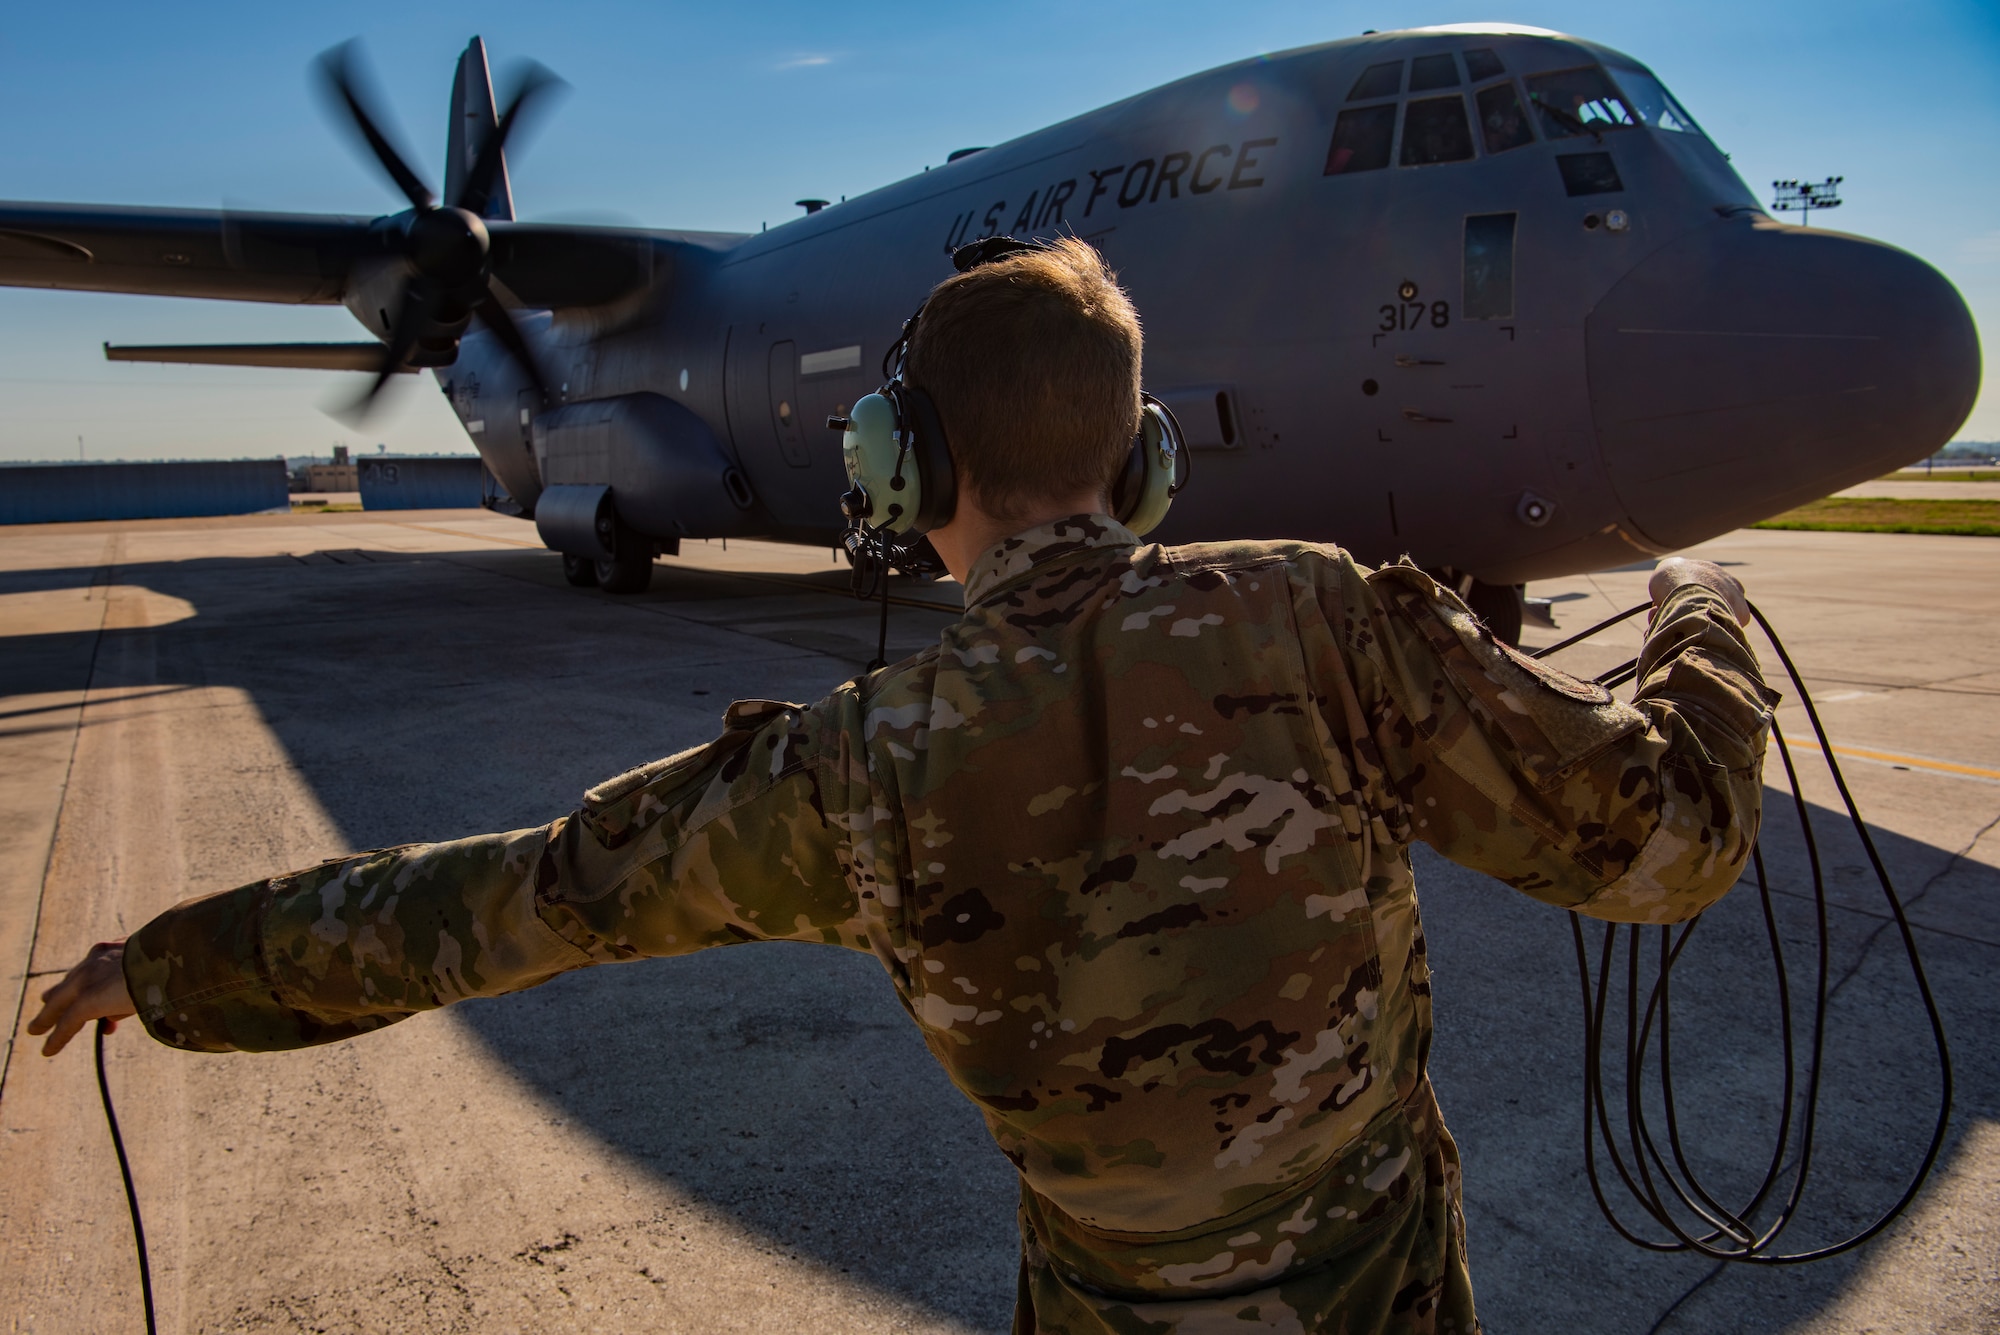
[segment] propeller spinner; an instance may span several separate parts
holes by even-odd
[[[551,398],[547,380],[517,323],[494,291],[490,264],[491,236],[480,215],[502,166],[507,139],[531,104],[562,81],[543,67],[531,63],[494,130],[480,146],[457,199],[443,206],[389,141],[365,94],[358,44],[352,40],[322,54],[317,67],[326,90],[385,173],[413,207],[400,220],[402,256],[410,268],[388,328],[389,339],[375,378],[347,412],[353,418],[364,417],[388,379],[405,365],[444,366],[456,360],[459,340],[473,318],[490,330],[525,373],[545,403]]]

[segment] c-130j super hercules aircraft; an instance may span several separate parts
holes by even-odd
[[[430,367],[514,512],[533,519],[574,583],[633,593],[682,539],[749,535],[826,545],[839,541],[840,438],[820,425],[875,387],[883,353],[957,246],[984,237],[1080,234],[1107,254],[1146,322],[1148,387],[1176,412],[1201,473],[1160,531],[1163,540],[1276,535],[1339,542],[1369,562],[1407,554],[1452,578],[1499,634],[1518,634],[1521,581],[1613,566],[1697,542],[1925,456],[1952,436],[1977,394],[1981,356],[1968,310],[1950,283],[1916,257],[1867,239],[1776,223],[1696,124],[1640,62],[1603,46],[1534,28],[1470,25],[1365,35],[1203,72],[993,148],[959,150],[943,166],[751,236],[516,223],[503,153],[508,130],[547,78],[532,74],[505,113],[497,113],[483,45],[475,38],[458,64],[443,208],[391,147],[360,93],[345,48],[323,61],[328,87],[412,208],[381,219],[0,203],[0,284],[347,306],[379,343],[106,349],[116,359],[377,370],[379,375]]]

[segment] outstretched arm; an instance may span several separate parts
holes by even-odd
[[[581,810],[536,829],[365,853],[179,905],[151,921],[120,947],[100,947],[55,988],[31,1032],[55,1031],[48,1052],[98,1014],[134,1013],[164,1043],[196,1050],[274,1050],[342,1039],[457,1000],[522,990],[573,968],[758,939],[814,940],[867,948],[872,941],[844,872],[842,830],[821,797],[843,760],[838,731],[820,710],[773,706],[761,712],[736,706],[730,728],[713,743],[634,771],[591,791]]]

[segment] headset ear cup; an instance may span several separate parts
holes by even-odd
[[[957,489],[954,464],[940,416],[933,401],[922,389],[899,383],[906,440],[911,440],[910,454],[921,490],[912,510],[911,522],[904,531],[920,535],[948,523],[955,514]]]
[[[1111,491],[1112,513],[1119,522],[1128,526],[1136,514],[1143,496],[1146,473],[1145,460],[1145,434],[1143,428],[1135,437],[1114,480]]]
[[[1164,406],[1149,395],[1144,396],[1140,431],[1121,476],[1114,503],[1118,519],[1136,535],[1145,536],[1163,521],[1178,489],[1176,478],[1186,450],[1177,424]]]
[[[907,488],[915,473],[906,467],[900,470],[911,475],[900,490],[894,483],[901,447],[898,441],[901,416],[892,385],[860,399],[851,410],[842,439],[843,464],[851,487],[842,507],[854,506],[847,517],[893,531],[900,529],[914,513],[914,497]]]

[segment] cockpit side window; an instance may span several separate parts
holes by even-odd
[[[1526,81],[1529,99],[1536,109],[1544,135],[1551,140],[1635,127],[1639,120],[1601,68],[1592,66],[1531,77]]]
[[[1616,69],[1616,78],[1641,123],[1661,130],[1700,135],[1701,130],[1655,76],[1643,71],[1621,67]]]
[[[1512,83],[1504,82],[1480,90],[1475,97],[1485,150],[1489,156],[1532,143],[1534,138],[1532,127]]]
[[[1454,94],[1443,97],[1410,100],[1406,108],[1400,161],[1404,166],[1424,165],[1468,160],[1475,156],[1462,96]]]
[[[1352,101],[1396,95],[1401,92],[1403,62],[1399,60],[1369,66],[1357,80],[1349,94],[1347,100]]]
[[[1371,106],[1345,110],[1338,117],[1323,174],[1331,176],[1386,168],[1390,163],[1397,108],[1396,102],[1389,102]]]
[[[1418,57],[1413,60],[1409,85],[1411,93],[1458,87],[1461,82],[1451,53]]]

